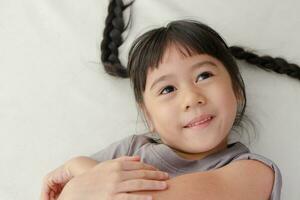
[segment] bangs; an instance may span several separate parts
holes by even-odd
[[[197,54],[208,54],[222,61],[222,52],[224,55],[224,49],[226,52],[227,46],[221,37],[214,31],[207,27],[202,24],[199,27],[194,25],[192,26],[187,23],[181,24],[180,21],[175,23],[171,23],[164,27],[157,29],[151,31],[139,40],[135,44],[133,48],[135,52],[140,52],[135,55],[140,58],[134,57],[138,60],[137,66],[145,69],[150,67],[152,69],[157,68],[162,61],[164,55],[168,47],[174,45],[181,54],[185,57],[191,56]]]

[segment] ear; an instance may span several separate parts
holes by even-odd
[[[146,105],[139,105],[139,106],[143,113],[143,115],[145,118],[148,126],[151,132],[154,132],[155,129],[154,128],[153,122],[151,117],[146,107],[144,106]]]

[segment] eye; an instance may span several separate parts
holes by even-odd
[[[197,81],[200,76],[206,76],[204,77],[208,76],[211,77],[209,76],[213,76],[213,74],[207,71],[206,72],[200,73],[197,78]]]
[[[175,90],[173,86],[169,85],[165,87],[164,87],[159,94],[160,95],[168,94],[169,93],[173,91],[171,90]],[[202,76],[206,77],[210,77],[214,75],[210,72],[206,71],[207,72],[200,73],[197,77],[197,81],[198,79],[198,78]],[[204,79],[206,79],[205,77]]]
[[[168,94],[170,92],[164,93],[163,92],[167,90],[165,89],[175,88],[173,86],[169,85],[165,87],[161,90],[160,95],[163,94]]]

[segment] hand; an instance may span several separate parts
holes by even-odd
[[[146,200],[149,195],[131,194],[129,192],[149,190],[163,190],[167,189],[167,185],[160,184],[170,177],[164,176],[164,172],[160,171],[152,166],[139,161],[141,157],[133,156],[134,157],[125,156],[115,159],[102,162],[90,170],[70,180],[61,193],[58,199],[63,200],[119,200],[123,199],[130,200]]]
[[[73,158],[69,160],[63,165],[46,175],[44,179],[43,184],[41,196],[41,200],[57,199],[61,191],[65,185],[70,179],[83,173],[89,170],[98,164],[98,162],[88,157],[83,156],[79,156]]]
[[[57,168],[49,173],[44,177],[43,182],[42,189],[40,197],[41,200],[56,200],[61,192],[63,188],[68,181],[72,179],[73,176],[71,174],[65,164]]]

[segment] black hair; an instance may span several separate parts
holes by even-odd
[[[126,26],[124,24],[123,11],[129,7],[133,2],[133,1],[125,5],[122,0],[111,0],[108,7],[108,14],[106,18],[104,31],[103,34],[103,39],[101,43],[101,59],[104,64],[105,71],[109,74],[113,76],[125,78],[129,77],[128,76],[127,69],[123,67],[119,59],[119,53],[118,48],[123,42],[122,34],[127,28],[131,20],[131,15],[130,15],[128,23]]]
[[[279,57],[274,58],[269,56],[259,56],[238,46],[227,46],[224,40],[217,32],[207,25],[198,21],[192,20],[177,20],[169,22],[165,27],[161,27],[148,31],[137,38],[133,43],[130,49],[128,59],[127,68],[123,66],[118,58],[118,52],[117,47],[123,43],[121,35],[124,30],[124,26],[121,22],[122,17],[120,13],[117,15],[115,10],[119,11],[125,8],[120,0],[111,0],[109,6],[103,40],[101,45],[102,59],[106,72],[112,76],[124,78],[130,78],[136,101],[138,105],[143,105],[143,93],[145,89],[146,80],[148,68],[157,68],[159,63],[162,59],[168,45],[177,43],[185,49],[189,56],[195,53],[200,54],[207,54],[216,58],[223,64],[230,75],[235,96],[242,100],[239,103],[236,118],[233,127],[243,127],[242,123],[244,118],[253,125],[252,121],[244,114],[247,102],[244,83],[238,67],[235,58],[245,61],[267,71],[273,71],[281,74],[285,74],[293,78],[300,80],[300,69],[298,65],[289,63],[284,59]]]

